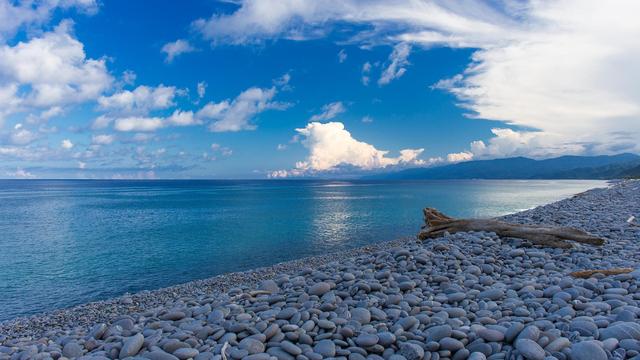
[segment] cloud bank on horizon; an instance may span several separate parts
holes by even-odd
[[[488,138],[472,140],[466,147],[424,158],[430,144],[408,148],[396,142],[397,156],[351,134],[344,119],[355,105],[339,98],[325,103],[308,116],[299,118],[307,125],[288,128],[288,136],[295,135],[290,144],[272,143],[273,150],[284,155],[296,145],[299,151],[286,157],[291,167],[258,169],[259,175],[272,177],[311,176],[439,164],[509,156],[546,157],[565,154],[603,154],[640,151],[640,54],[640,23],[634,18],[640,11],[640,2],[630,0],[611,3],[593,0],[511,1],[492,3],[482,1],[350,0],[244,0],[229,8],[192,18],[190,40],[181,32],[159,46],[163,66],[174,67],[183,57],[196,57],[225,48],[269,48],[282,41],[294,47],[298,42],[327,41],[341,46],[333,55],[337,66],[345,66],[358,58],[348,47],[362,49],[388,48],[386,59],[363,61],[354,65],[357,86],[383,89],[410,76],[422,65],[411,60],[414,54],[439,48],[468,49],[472,56],[462,71],[424,85],[424,92],[449,92],[470,119],[494,121]],[[136,73],[127,70],[117,75],[108,54],[88,55],[87,48],[74,32],[74,23],[68,16],[96,17],[102,6],[93,0],[56,0],[24,1],[0,0],[0,157],[13,165],[0,176],[35,176],[29,165],[57,162],[75,164],[73,176],[108,176],[107,168],[127,168],[132,175],[152,176],[159,170],[179,171],[216,159],[221,147],[231,157],[232,149],[207,142],[201,151],[180,149],[179,136],[170,131],[196,129],[212,135],[261,131],[273,125],[257,123],[263,113],[283,114],[301,105],[290,97],[314,84],[290,85],[299,69],[271,74],[271,83],[246,87],[209,100],[215,82],[199,80],[195,91],[162,82],[136,85]],[[93,119],[61,129],[50,124],[50,119],[62,118],[79,107],[91,112]],[[360,126],[380,123],[380,116],[360,115]],[[143,145],[176,140],[173,148],[150,148]],[[126,151],[128,161],[118,162],[115,158]],[[62,20],[49,25],[62,12]],[[128,152],[119,146],[132,146]]]

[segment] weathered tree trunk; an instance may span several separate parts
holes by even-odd
[[[528,240],[537,245],[561,248],[571,248],[572,244],[565,241],[568,240],[594,245],[602,245],[604,240],[580,230],[574,228],[564,227],[551,227],[535,225],[514,224],[492,219],[455,219],[445,215],[433,208],[424,208],[425,225],[417,237],[421,240],[443,236],[445,232],[452,233],[461,232],[478,231],[493,232],[502,237],[511,237],[524,239]]]
[[[600,269],[586,270],[578,271],[570,273],[571,276],[578,278],[582,278],[586,279],[591,277],[596,274],[602,274],[606,276],[623,274],[632,272],[635,270],[632,268],[614,268],[612,269]]]

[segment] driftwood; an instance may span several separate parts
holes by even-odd
[[[632,272],[635,270],[632,268],[614,268],[612,269],[600,269],[588,270],[578,271],[570,273],[570,276],[586,279],[591,277],[596,274],[602,274],[606,276],[623,274]]]
[[[422,231],[418,234],[418,238],[422,240],[443,236],[445,232],[452,233],[461,232],[478,231],[493,232],[502,237],[511,237],[525,239],[536,245],[560,248],[571,248],[572,244],[565,241],[568,240],[594,245],[602,245],[604,240],[580,230],[574,228],[564,227],[551,227],[536,225],[513,224],[493,219],[455,219],[445,215],[433,208],[424,208],[425,225]]]

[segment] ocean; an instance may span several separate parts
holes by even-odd
[[[245,270],[303,257],[334,252],[416,234],[423,222],[421,209],[430,206],[454,217],[492,217],[523,210],[561,199],[594,187],[607,186],[605,181],[553,180],[365,181],[239,180],[191,181],[0,180],[0,321],[147,289],[159,288],[230,272]]]

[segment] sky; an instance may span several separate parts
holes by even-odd
[[[0,178],[98,178],[102,179],[203,178],[340,178],[420,166],[437,166],[470,160],[523,156],[535,158],[640,152],[640,34],[639,1],[559,0],[551,1],[303,0],[173,1],[165,0],[147,1],[71,0],[0,0]]]

